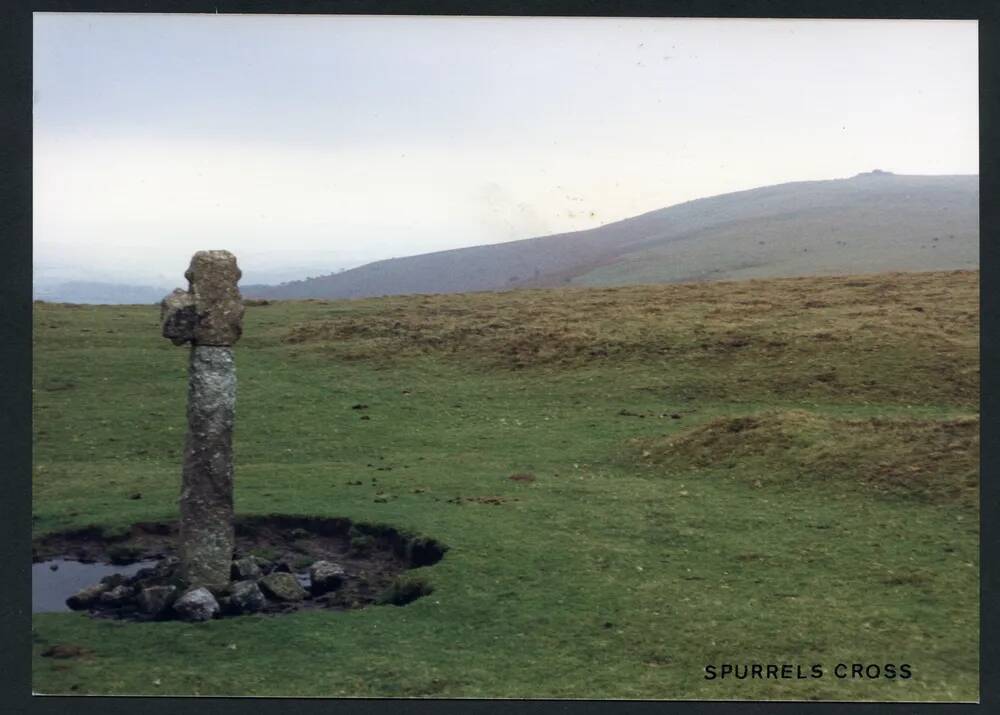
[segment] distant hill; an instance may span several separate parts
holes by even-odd
[[[55,302],[86,304],[144,304],[159,303],[172,289],[146,286],[129,285],[104,282],[82,281],[69,281],[61,283],[35,287],[33,294],[34,299]]]
[[[240,286],[246,297],[282,299],[360,297],[416,293],[444,293],[562,285],[613,285],[719,279],[978,268],[979,179],[974,175],[938,176],[897,175],[876,170],[847,179],[787,183],[690,201],[592,229],[490,245],[463,248],[374,262],[339,273],[274,286],[256,285]]]

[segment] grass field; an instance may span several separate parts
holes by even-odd
[[[978,693],[978,272],[951,272],[677,285],[277,303],[249,306],[237,355],[236,501],[241,514],[311,514],[390,524],[438,539],[451,547],[442,562],[422,569],[434,592],[406,606],[228,619],[201,624],[112,622],[74,613],[34,616],[34,690],[47,693],[560,698],[975,700]],[[187,351],[160,337],[155,307],[35,304],[33,535],[92,524],[111,529],[176,515],[185,415]],[[706,664],[755,663],[822,664],[825,677],[804,679],[706,680]],[[912,678],[836,678],[836,664],[910,664]],[[56,643],[85,648],[75,659],[40,657]]]

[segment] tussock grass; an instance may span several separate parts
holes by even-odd
[[[705,424],[664,437],[635,441],[642,462],[670,469],[727,468],[758,486],[827,480],[847,489],[862,487],[881,494],[909,497],[934,503],[955,503],[974,510],[978,505],[979,473],[979,419],[975,416],[942,420],[888,419],[875,417],[864,419],[840,419],[800,410],[786,410],[712,419]]]
[[[907,400],[912,379],[938,400],[973,405],[978,398],[978,272],[959,271],[934,273],[663,285],[594,289],[561,289],[455,295],[397,297],[335,302],[286,328],[278,338],[287,344],[322,352],[337,359],[398,363],[419,356],[432,356],[488,369],[560,369],[640,363],[655,364],[674,372],[711,371],[714,384],[702,388],[718,397],[768,394],[833,396],[854,401]]]

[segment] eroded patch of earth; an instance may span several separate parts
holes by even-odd
[[[448,549],[443,544],[384,525],[354,524],[350,520],[286,515],[239,517],[236,523],[236,543],[230,583],[223,588],[195,589],[179,579],[176,554],[177,530],[176,523],[140,522],[123,532],[109,533],[97,527],[47,535],[33,543],[33,565],[47,568],[33,568],[33,600],[50,604],[61,602],[95,616],[143,620],[201,620],[254,613],[282,613],[321,608],[344,610],[379,604],[404,605],[432,591],[425,579],[408,570],[437,563]],[[79,582],[59,575],[60,564],[65,572],[68,563],[94,565],[94,584],[81,587]],[[108,574],[109,564],[120,567],[122,571]]]

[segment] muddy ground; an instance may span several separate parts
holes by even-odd
[[[318,560],[332,561],[343,567],[347,575],[342,586],[334,593],[293,602],[268,603],[264,613],[282,613],[319,608],[345,609],[360,608],[376,603],[404,604],[430,592],[429,588],[409,582],[401,589],[401,577],[407,569],[434,564],[442,558],[447,548],[434,540],[405,533],[386,525],[353,524],[349,519],[328,519],[298,516],[274,515],[237,518],[236,545],[234,559],[252,555],[268,565],[267,570],[286,571],[296,574],[300,581],[307,582],[307,568]],[[62,558],[88,563],[102,562],[122,565],[143,561],[164,559],[176,555],[177,523],[143,522],[135,524],[126,531],[112,533],[93,527],[47,535],[34,542],[32,548],[33,563]],[[127,610],[102,609],[92,611],[93,615],[129,618],[137,615]]]

